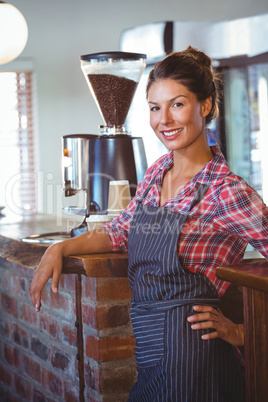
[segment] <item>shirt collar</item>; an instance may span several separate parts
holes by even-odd
[[[196,180],[201,183],[211,185],[217,185],[221,183],[226,176],[230,174],[230,169],[220,149],[216,145],[211,147],[214,156],[204,167],[196,176]]]

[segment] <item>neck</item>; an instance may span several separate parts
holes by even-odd
[[[213,158],[213,154],[207,142],[200,147],[200,144],[183,149],[174,151],[174,161],[173,174],[180,176],[194,177],[205,165],[209,161]]]

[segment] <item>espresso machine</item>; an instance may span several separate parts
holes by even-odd
[[[99,126],[99,132],[95,134],[74,134],[62,136],[62,165],[63,185],[65,196],[70,197],[81,191],[85,193],[85,208],[71,206],[64,209],[70,212],[82,214],[86,217],[92,214],[106,214],[108,206],[108,196],[109,182],[113,180],[129,180],[131,196],[134,196],[137,185],[143,177],[147,168],[147,163],[143,141],[141,137],[135,137],[128,133],[124,125],[128,112],[145,65],[146,55],[137,53],[120,52],[114,52],[87,54],[80,57],[82,70],[91,93],[101,114],[104,124]],[[84,222],[81,227],[87,227]]]

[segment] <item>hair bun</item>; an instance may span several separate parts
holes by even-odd
[[[186,57],[191,57],[197,62],[202,65],[210,68],[211,66],[211,60],[205,53],[194,48],[190,46],[183,52]]]

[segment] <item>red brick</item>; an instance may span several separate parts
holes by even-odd
[[[14,378],[15,387],[16,391],[19,395],[27,400],[31,400],[31,386],[30,382],[15,373]]]
[[[69,299],[59,292],[60,293],[55,294],[55,293],[51,291],[50,294],[50,299],[51,307],[52,309],[61,310],[63,311],[65,315],[69,314],[70,308],[69,303]]]
[[[102,338],[100,340],[100,361],[108,361],[112,360],[123,359],[134,356],[135,350],[135,341],[134,336],[122,336],[124,337]]]
[[[88,336],[87,335],[85,344],[86,344],[85,350],[86,352],[86,356],[87,356],[94,359],[95,361],[99,361],[99,340],[93,336]]]
[[[68,371],[69,368],[71,364],[71,360],[70,356],[66,353],[61,352],[63,351],[58,350],[54,350],[52,356],[52,363],[53,367],[61,370],[65,372]]]
[[[0,364],[0,382],[7,385],[7,386],[11,386],[12,382],[13,375],[11,371],[7,367]]]
[[[13,346],[6,344],[4,346],[4,355],[5,359],[7,362],[9,364],[16,367],[19,367],[19,353],[18,349],[13,347]]]
[[[87,325],[91,325],[93,328],[97,328],[97,321],[96,310],[96,306],[88,303],[82,303],[82,319],[83,323]]]
[[[22,361],[23,369],[24,367],[24,372],[32,379],[37,382],[41,384],[41,367],[39,363],[35,361],[31,358],[25,355],[24,354]]]
[[[51,315],[46,314],[42,312],[40,312],[40,328],[42,332],[46,332],[47,333],[53,337],[57,339],[59,339],[59,334],[60,332],[59,325],[58,321],[54,319]]]
[[[42,306],[44,306],[48,308],[50,308],[50,303],[51,299],[50,296],[51,290],[50,288],[51,284],[51,280],[49,280],[47,284],[45,286],[42,291],[42,296],[41,300]]]
[[[14,395],[14,391],[12,389],[12,393],[8,390],[3,387],[0,386],[0,389],[1,401],[6,402],[21,402],[21,398],[19,396],[18,398]]]
[[[2,307],[5,312],[12,315],[17,318],[18,316],[18,304],[16,299],[7,295],[7,294],[2,293]]]
[[[54,394],[59,397],[62,397],[63,393],[63,386],[62,379],[53,373],[43,368],[42,373],[42,384],[44,388],[48,389]]]
[[[12,338],[14,342],[23,347],[27,349],[29,348],[29,338],[28,340],[29,334],[16,324],[13,324],[12,327]]]
[[[97,309],[97,329],[113,328],[119,326],[123,325],[127,325],[130,321],[129,306],[123,305],[108,306],[110,305],[106,306],[98,306]]]
[[[77,329],[70,326],[65,325],[63,326],[62,327],[62,333],[61,338],[62,342],[63,342],[70,345],[71,346],[77,346]]]
[[[113,305],[115,306],[107,305],[93,305],[85,303],[82,303],[82,319],[84,324],[89,325],[96,329],[112,328],[123,325],[126,325],[130,322],[129,307],[128,305]]]
[[[100,369],[100,390],[102,394],[111,393],[128,393],[136,381],[137,375],[136,370],[132,367],[120,366],[120,367],[109,369]]]
[[[30,269],[22,265],[18,265],[17,263],[12,263],[12,266],[15,271],[18,272],[18,268],[19,270],[20,276],[24,278],[28,278],[30,282],[32,279],[35,271],[34,269]]]
[[[28,293],[29,285],[28,280],[23,277],[16,275],[10,275],[10,290],[12,294],[20,295],[24,296],[29,294]]]
[[[131,299],[132,295],[132,293],[127,278],[98,278],[97,283],[97,300],[114,300],[119,299],[117,300]]]
[[[67,291],[74,293],[76,292],[76,274],[63,274],[65,275],[61,275],[60,280],[60,288],[62,288]]]
[[[86,363],[84,367],[85,383],[87,387],[96,390],[94,391],[98,391],[100,390],[99,385],[99,369],[95,367],[91,366],[91,364],[90,363]]]
[[[64,382],[64,402],[70,402],[79,401],[79,384],[75,385],[70,384],[66,382]]]
[[[7,338],[8,340],[10,333],[10,327],[9,322],[8,322],[1,317],[0,324],[0,334],[4,336],[6,340]]]
[[[21,307],[21,319],[31,324],[36,325],[38,324],[39,317],[38,314],[33,307],[25,304],[24,303]]]
[[[97,279],[95,278],[93,278],[82,276],[82,293],[83,297],[89,298],[93,301],[96,301],[97,299],[97,292],[96,294],[97,288]]]
[[[4,290],[6,291],[10,290],[10,274],[9,270],[3,269],[1,269],[0,274],[0,287]]]
[[[49,356],[49,349],[47,345],[41,342],[39,338],[35,337],[33,337],[31,341],[31,350],[32,350],[34,354],[44,361],[47,361]]]
[[[33,392],[33,402],[46,402],[47,400],[46,395],[38,390],[36,389],[34,389]]]
[[[100,338],[98,339],[92,336],[88,336],[86,339],[86,355],[92,358],[97,361],[109,361],[123,359],[128,358],[134,356],[135,348],[135,341],[134,336],[127,336],[107,338]]]

